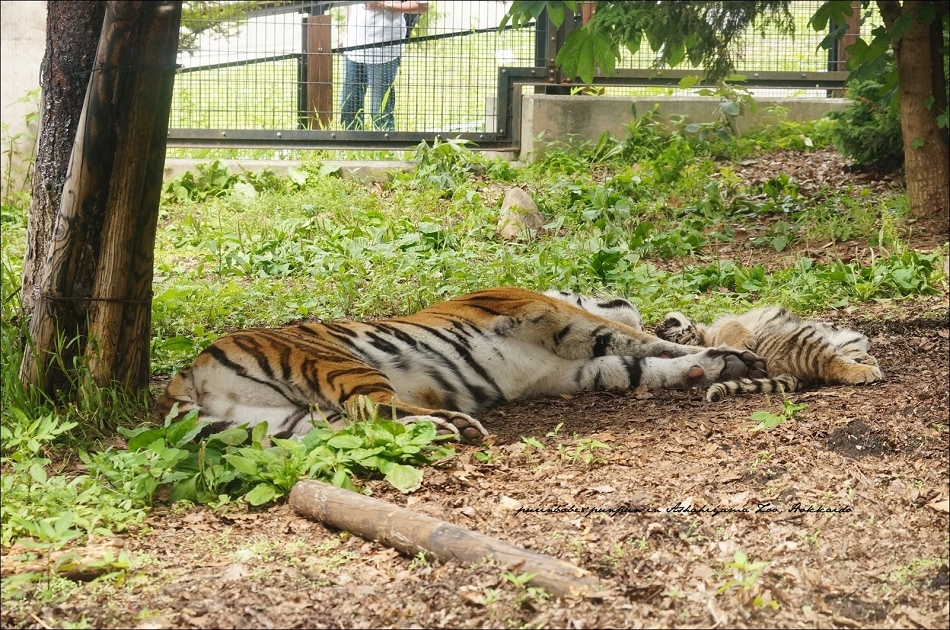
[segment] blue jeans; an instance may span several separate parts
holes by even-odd
[[[344,76],[340,103],[341,121],[345,129],[364,129],[363,106],[367,88],[369,88],[370,112],[374,127],[379,130],[394,130],[395,91],[393,87],[400,61],[398,57],[388,62],[377,64],[360,63],[344,58]]]

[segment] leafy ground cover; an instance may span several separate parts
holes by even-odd
[[[674,308],[703,319],[772,302],[865,331],[887,379],[870,387],[827,387],[780,398],[743,397],[711,405],[697,392],[630,392],[593,394],[501,407],[481,417],[494,437],[480,448],[463,447],[426,469],[410,466],[449,455],[422,432],[391,437],[355,432],[317,444],[266,451],[258,436],[242,447],[232,435],[195,445],[191,425],[144,426],[146,402],[91,388],[70,408],[55,407],[15,388],[16,324],[12,309],[24,221],[21,209],[4,206],[3,600],[0,617],[3,627],[412,626],[679,626],[683,625],[937,627],[947,618],[948,413],[947,228],[908,222],[899,178],[852,170],[827,145],[823,125],[787,125],[778,132],[710,144],[681,133],[660,135],[646,115],[632,125],[627,139],[550,152],[544,161],[522,168],[473,155],[456,142],[418,150],[416,170],[370,184],[337,178],[314,162],[284,177],[231,175],[215,164],[169,185],[163,207],[153,313],[153,365],[156,389],[203,346],[229,329],[315,318],[378,317],[411,311],[439,299],[496,283],[629,296],[650,324]],[[277,498],[318,448],[327,448],[329,478],[358,485],[378,497],[578,564],[604,582],[603,596],[583,600],[553,599],[522,575],[487,563],[473,567],[411,557],[302,519]],[[494,232],[500,198],[514,184],[527,188],[549,223],[539,235],[503,242]],[[399,440],[406,460],[372,460]],[[376,472],[356,468],[350,448],[365,449],[357,458],[377,464]],[[210,506],[165,502],[183,496]]]

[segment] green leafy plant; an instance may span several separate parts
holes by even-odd
[[[357,477],[380,476],[402,492],[409,492],[420,486],[422,474],[418,467],[454,455],[453,449],[441,445],[433,424],[424,422],[408,425],[379,418],[374,407],[368,407],[364,419],[336,432],[319,426],[300,439],[267,438],[267,423],[258,423],[249,430],[245,427],[232,427],[193,441],[206,426],[193,411],[176,421],[166,418],[164,426],[156,428],[144,427],[124,432],[128,439],[127,450],[110,449],[84,458],[91,470],[109,480],[112,485],[136,504],[151,505],[157,488],[167,485],[169,501],[187,500],[198,503],[222,502],[229,499],[242,498],[252,505],[262,505],[286,495],[300,477],[319,479],[356,491],[354,481]]]
[[[789,420],[793,419],[796,414],[807,407],[807,403],[794,403],[787,398],[783,398],[783,408],[781,414],[776,414],[772,412],[764,410],[755,411],[751,415],[751,419],[758,423],[749,430],[753,431],[766,431],[777,427]]]
[[[830,113],[829,118],[835,122],[833,130],[836,145],[843,155],[859,164],[876,164],[895,168],[903,162],[903,141],[896,99],[887,99],[885,87],[879,81],[869,80],[849,84],[848,93],[851,103],[842,110]]]
[[[761,589],[757,583],[763,571],[769,566],[769,562],[756,562],[750,561],[746,553],[737,549],[734,553],[732,561],[725,563],[723,572],[730,576],[716,591],[721,594],[732,589],[737,589],[743,596],[747,598],[755,608],[769,608],[776,611],[779,607],[778,601],[759,593]]]

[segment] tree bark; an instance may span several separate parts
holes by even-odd
[[[297,481],[292,489],[289,499],[296,512],[325,524],[386,545],[412,556],[422,551],[440,559],[474,563],[489,557],[515,572],[534,574],[530,582],[543,587],[556,596],[582,596],[595,594],[602,586],[590,572],[556,558],[517,547],[475,531],[470,530],[370,497],[313,480]]]
[[[25,350],[20,375],[24,382],[51,393],[66,382],[65,373],[74,366],[68,358],[84,352],[99,386],[117,380],[133,386],[145,386],[148,374],[150,288],[154,239],[182,2],[109,2],[105,12],[94,68],[87,88],[59,208],[36,299],[30,330],[31,343]],[[62,340],[78,341],[66,358]],[[66,359],[54,365],[57,356]]]
[[[147,387],[149,371],[151,293],[155,237],[162,186],[166,141],[181,18],[181,3],[115,2],[113,6],[119,18],[138,22],[133,47],[128,55],[116,50],[108,56],[113,64],[128,64],[127,106],[120,109],[117,122],[119,131],[115,165],[111,179],[103,237],[103,248],[90,311],[89,340],[86,349],[91,374],[97,385],[106,386],[115,380],[133,388]]]
[[[41,116],[39,140],[34,173],[21,297],[22,313],[26,319],[32,314],[36,302],[55,218],[59,210],[63,186],[96,51],[105,11],[105,1],[77,2],[68,0],[48,2],[45,57],[41,69]],[[89,254],[97,247],[97,243],[88,243]],[[85,284],[90,290],[93,283],[89,280]],[[80,265],[86,270],[94,265]]]
[[[917,218],[935,222],[946,233],[950,220],[950,148],[947,131],[939,128],[936,120],[939,104],[945,101],[943,78],[943,60],[940,51],[940,41],[934,42],[933,36],[942,37],[939,14],[934,23],[928,23],[918,18],[920,10],[925,7],[932,8],[939,3],[908,0],[902,3],[895,1],[879,1],[878,4],[886,27],[892,32],[900,17],[909,17],[908,25],[892,43],[898,68],[900,117],[905,156],[905,174],[908,198],[912,215]]]

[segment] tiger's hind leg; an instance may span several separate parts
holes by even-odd
[[[396,398],[394,391],[376,391],[364,396],[373,402],[377,409],[378,416],[383,419],[395,417],[396,421],[405,424],[427,421],[434,423],[439,434],[452,436],[467,443],[479,443],[489,434],[479,421],[467,414],[455,411],[442,409],[429,409],[399,402]],[[350,417],[360,417],[360,398],[353,398],[346,404],[347,412]]]

